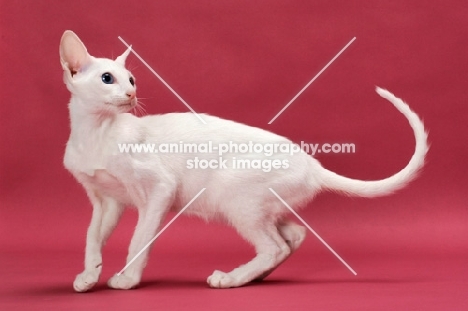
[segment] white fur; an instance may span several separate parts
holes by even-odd
[[[117,143],[207,142],[222,143],[229,141],[291,143],[288,139],[261,129],[203,114],[206,126],[192,113],[177,113],[137,117],[127,112],[137,105],[136,88],[129,81],[132,74],[123,67],[130,48],[114,61],[91,57],[83,44],[73,32],[67,30],[63,35],[60,46],[61,63],[64,70],[64,81],[72,95],[69,106],[71,131],[64,158],[64,165],[84,187],[93,206],[93,215],[88,229],[84,271],[75,278],[74,287],[76,291],[88,291],[97,282],[102,268],[101,249],[117,223],[124,207],[129,204],[138,208],[139,218],[129,249],[127,261],[131,260],[156,233],[168,211],[179,210],[204,187],[208,188],[187,210],[186,214],[194,214],[207,220],[220,219],[234,227],[242,237],[254,245],[258,256],[228,273],[216,271],[206,280],[211,287],[224,288],[240,286],[255,279],[262,279],[299,247],[305,236],[305,228],[284,219],[288,211],[267,188],[272,188],[295,209],[305,205],[322,189],[330,189],[367,197],[387,194],[404,186],[423,165],[427,149],[426,136],[422,122],[402,101],[388,92],[378,88],[376,92],[390,101],[408,118],[416,137],[416,151],[406,168],[389,178],[379,181],[359,181],[340,176],[323,168],[318,161],[303,152],[291,156],[279,153],[276,158],[289,160],[289,168],[276,170],[266,173],[261,170],[236,170],[232,169],[204,170],[186,170],[186,161],[196,155],[190,154],[118,153]],[[127,289],[138,286],[150,250],[146,250],[123,274],[113,276],[108,283],[112,288]],[[113,85],[101,82],[101,74],[110,72],[115,78]]]

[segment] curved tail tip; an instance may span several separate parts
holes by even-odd
[[[388,99],[392,97],[394,97],[394,95],[387,90],[379,87],[377,86],[376,85],[375,91],[382,97]]]
[[[375,91],[380,95],[385,92],[389,92],[388,91],[378,86],[375,86]]]

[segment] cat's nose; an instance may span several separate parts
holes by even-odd
[[[136,97],[136,92],[134,91],[129,91],[131,92],[127,92],[126,94],[129,99],[132,99]]]

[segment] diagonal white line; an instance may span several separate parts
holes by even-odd
[[[285,105],[281,111],[276,114],[276,116],[271,119],[268,123],[268,124],[272,124],[292,103],[317,79],[341,54],[351,45],[356,38],[357,37],[353,37],[348,44],[339,51],[327,64],[323,67],[321,71],[318,72],[306,86],[301,89],[299,93],[295,96]]]
[[[205,120],[198,114],[195,111],[165,80],[150,66],[149,65],[132,47],[132,50],[131,50],[136,57],[157,77],[177,98],[199,119],[202,123],[207,124]],[[125,46],[130,47],[130,45],[125,42],[124,39],[119,36],[118,37],[118,38]]]
[[[188,207],[206,190],[206,188],[202,188],[197,195],[184,206],[160,231],[156,234],[154,238],[149,241],[126,265],[117,275],[121,275],[142,253],[164,232]]]
[[[339,259],[354,275],[357,275],[357,273],[339,256],[322,238],[304,221],[287,203],[271,188],[268,189],[288,208],[309,230]]]

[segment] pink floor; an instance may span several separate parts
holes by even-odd
[[[49,246],[45,245],[3,252],[0,262],[2,268],[1,301],[4,310],[26,310],[32,307],[37,310],[82,310],[88,306],[101,310],[153,309],[180,310],[216,309],[231,310],[281,309],[352,310],[461,310],[468,305],[466,290],[468,270],[466,264],[467,252],[441,247],[436,250],[409,248],[392,246],[387,248],[385,243],[362,247],[362,237],[353,237],[353,232],[342,231],[349,241],[336,244],[336,248],[346,260],[359,274],[355,277],[312,237],[306,240],[302,249],[263,282],[236,289],[221,290],[209,289],[204,280],[216,268],[226,270],[248,259],[253,254],[231,232],[219,227],[210,228],[197,221],[182,220],[167,231],[156,244],[142,283],[138,289],[127,291],[109,290],[105,284],[106,279],[122,268],[126,249],[113,239],[104,255],[105,266],[101,281],[90,293],[80,294],[73,292],[71,284],[74,277],[81,267],[82,257],[79,247],[54,246],[53,240]]]
[[[304,217],[313,226],[359,275],[354,276],[310,233],[301,249],[264,281],[235,289],[218,290],[209,288],[205,282],[206,277],[215,269],[228,270],[250,259],[254,252],[231,229],[217,224],[208,225],[196,219],[179,218],[156,242],[141,285],[138,289],[127,291],[110,290],[104,282],[123,267],[126,249],[137,214],[129,210],[105,249],[103,274],[98,285],[90,293],[78,294],[71,289],[74,276],[82,269],[84,237],[89,210],[78,215],[73,210],[43,216],[33,215],[24,217],[22,230],[1,233],[4,238],[9,236],[10,244],[2,248],[0,264],[3,281],[0,285],[0,306],[6,310],[26,310],[32,308],[39,310],[80,310],[89,307],[105,310],[149,309],[184,310],[212,309],[235,310],[279,309],[356,310],[463,310],[468,304],[466,293],[468,276],[466,240],[466,230],[462,223],[454,221],[449,225],[443,220],[438,224],[426,216],[412,215],[413,219],[388,222],[386,218],[391,218],[392,200],[353,200],[344,208],[331,208],[335,211],[324,216],[319,210],[330,204],[346,204],[347,199],[324,194]],[[358,225],[359,217],[355,214],[372,213],[377,209],[381,210],[372,223]],[[20,216],[10,216],[10,220],[20,223]],[[10,234],[18,234],[15,240]]]

